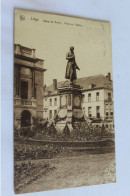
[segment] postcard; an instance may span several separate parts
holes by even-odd
[[[53,190],[111,183],[116,182],[115,143],[114,113],[113,86],[112,59],[112,50],[111,27],[110,22],[93,20],[82,18],[45,13],[34,11],[15,9],[14,22],[14,189],[16,194]]]

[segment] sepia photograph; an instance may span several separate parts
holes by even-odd
[[[103,184],[112,183],[116,182],[115,142],[114,109],[113,84],[112,53],[111,22],[107,21],[101,21],[62,15],[51,14],[33,11],[19,9],[15,9],[14,16],[14,190],[16,194],[62,189]]]

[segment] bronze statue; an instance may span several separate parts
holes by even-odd
[[[77,79],[76,69],[80,70],[76,63],[75,59],[74,48],[72,45],[70,48],[70,51],[67,53],[66,58],[68,60],[66,68],[66,72],[65,77],[66,79],[70,79],[70,80],[73,84],[73,81]]]

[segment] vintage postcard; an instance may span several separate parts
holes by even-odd
[[[93,185],[103,184],[116,182],[115,144],[114,113],[112,59],[111,26],[109,22],[66,16],[43,13],[32,11],[16,9],[14,17],[14,189],[16,194],[70,188]]]

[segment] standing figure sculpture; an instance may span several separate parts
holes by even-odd
[[[75,59],[74,48],[72,45],[70,48],[70,51],[67,53],[66,58],[68,60],[66,68],[66,72],[65,77],[66,79],[70,79],[70,80],[73,84],[73,81],[77,79],[76,69],[80,70],[76,63]]]

